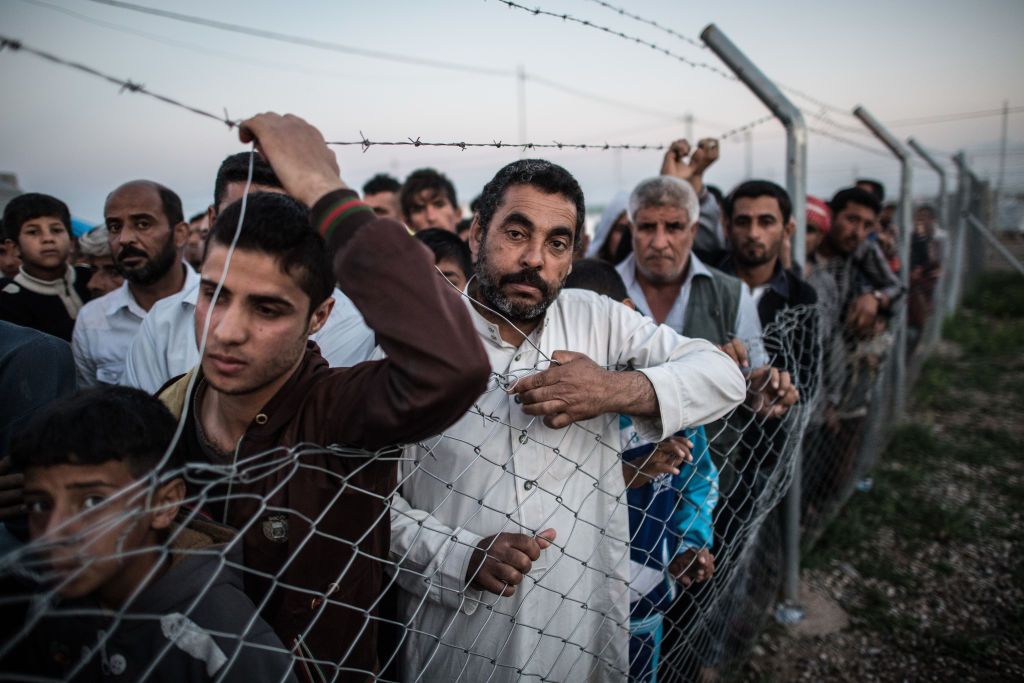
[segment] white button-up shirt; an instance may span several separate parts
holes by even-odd
[[[123,384],[126,358],[133,340],[147,312],[138,304],[129,287],[129,282],[125,281],[119,288],[85,304],[79,312],[73,332],[72,349],[77,371],[79,387],[88,387],[103,384]],[[182,263],[186,275],[181,292],[198,285],[199,275],[190,267]]]
[[[518,399],[504,391],[512,382],[546,367],[555,350],[581,351],[600,365],[613,369],[636,368],[650,379],[658,398],[659,418],[636,418],[637,431],[647,440],[658,441],[687,426],[701,425],[716,419],[741,402],[746,391],[736,364],[706,341],[685,338],[609,298],[576,289],[562,291],[534,332],[518,347],[501,340],[498,329],[467,303],[495,374],[488,389],[466,415],[442,435],[406,449],[402,464],[401,495],[393,498],[391,558],[399,565],[399,617],[410,626],[402,655],[403,677],[450,681],[518,680],[521,675],[555,681],[596,680],[619,681],[627,678],[629,549],[628,519],[620,457],[618,414],[608,414],[555,430],[521,411]],[[502,597],[468,588],[464,579],[473,550],[482,539],[504,531],[534,535],[550,527],[557,532],[553,545],[544,550],[512,597]]]
[[[741,292],[734,332],[734,336],[743,343],[747,351],[749,368],[758,368],[768,364],[769,360],[763,344],[763,333],[755,301],[747,284],[741,281]],[[683,330],[685,323],[685,316],[694,277],[712,277],[710,270],[696,255],[691,252],[689,266],[678,296],[663,323],[675,330]],[[650,308],[642,288],[636,276],[636,254],[632,253],[615,268],[622,278],[629,296],[640,311],[646,315],[651,315]]]
[[[194,313],[198,297],[198,279],[194,286],[156,303],[145,317],[140,328],[131,345],[126,364],[125,384],[154,393],[172,378],[187,372],[197,365],[200,358],[195,335]],[[348,367],[367,359],[374,347],[374,333],[366,324],[353,302],[336,287],[332,295],[335,299],[335,304],[323,327],[309,338],[320,346],[321,352],[332,367]]]

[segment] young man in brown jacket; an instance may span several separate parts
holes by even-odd
[[[486,386],[490,365],[459,295],[436,274],[431,253],[397,221],[379,218],[340,180],[334,156],[317,130],[297,117],[262,114],[243,123],[242,141],[254,140],[290,195],[251,194],[224,210],[212,228],[202,268],[195,327],[202,358],[199,367],[165,387],[160,397],[186,418],[179,445],[190,462],[200,463],[192,487],[205,511],[243,532],[247,593],[298,660],[298,671],[313,680],[366,680],[378,670],[375,648],[376,610],[390,539],[388,502],[397,485],[396,452],[384,448],[438,433],[459,418]],[[325,323],[333,302],[329,295],[335,280],[356,304],[388,358],[332,370],[307,337]]]

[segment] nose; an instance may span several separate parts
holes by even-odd
[[[543,265],[543,244],[542,240],[536,239],[531,239],[524,247],[520,256],[520,263],[525,268],[537,269]]]
[[[228,346],[242,344],[247,339],[247,318],[241,306],[233,301],[222,306],[215,306],[211,320],[211,331],[210,335],[220,345]]]
[[[651,244],[652,248],[660,250],[668,247],[667,232],[662,224],[659,223],[655,229]]]

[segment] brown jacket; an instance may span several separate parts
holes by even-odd
[[[357,305],[388,359],[361,363],[351,368],[330,368],[311,341],[299,368],[254,419],[236,448],[233,476],[227,477],[225,467],[193,477],[192,487],[205,511],[244,533],[245,590],[280,637],[298,655],[316,660],[298,663],[300,673],[319,668],[329,681],[340,671],[342,679],[363,680],[376,670],[376,606],[390,543],[389,498],[397,486],[396,449],[390,446],[435,435],[457,420],[483,391],[491,368],[462,301],[435,270],[430,252],[395,221],[379,219],[349,191],[338,191],[318,201],[310,218],[336,251],[334,267],[342,289]],[[189,462],[206,462],[190,408],[179,446]],[[193,402],[184,391],[191,373],[169,384],[159,395],[177,412]]]

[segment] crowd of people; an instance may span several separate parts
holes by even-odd
[[[21,618],[4,620],[0,671],[83,680],[633,680],[714,679],[723,666],[712,651],[682,670],[666,668],[663,657],[708,606],[696,587],[712,584],[793,428],[787,416],[803,410],[807,427],[836,440],[863,428],[863,358],[878,351],[904,292],[891,247],[899,228],[883,224],[883,187],[869,180],[838,192],[827,202],[808,196],[806,263],[793,262],[790,246],[796,223],[789,194],[771,181],[748,180],[724,194],[703,180],[720,153],[716,140],[672,142],[658,173],[611,199],[589,237],[583,191],[567,170],[541,158],[517,160],[496,171],[464,218],[452,182],[434,169],[418,169],[401,182],[382,173],[354,192],[317,129],[291,115],[262,114],[243,123],[240,137],[258,150],[228,156],[217,171],[211,205],[188,220],[174,191],[148,179],[125,182],[106,196],[103,225],[73,240],[68,206],[55,197],[30,192],[10,200],[3,213],[4,280],[0,281],[0,489],[2,596]],[[941,260],[932,210],[916,212],[909,295],[912,325],[925,319]],[[771,333],[783,317],[800,329],[789,337]]]

